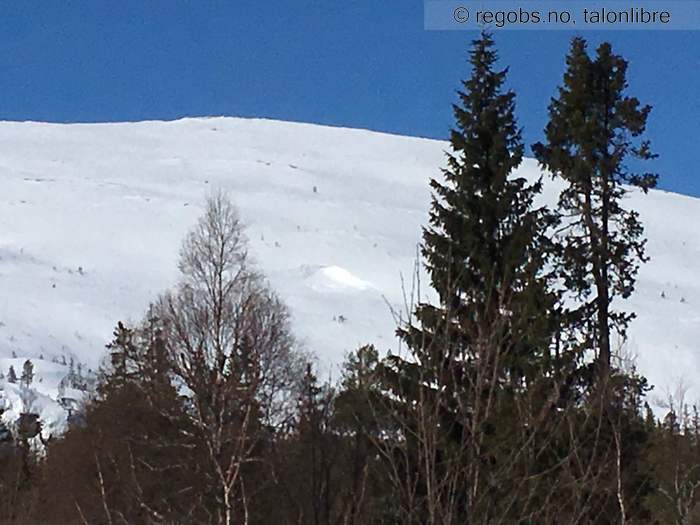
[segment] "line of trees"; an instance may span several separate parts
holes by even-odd
[[[636,212],[623,206],[626,192],[653,188],[657,175],[631,170],[654,156],[643,134],[650,108],[626,94],[626,62],[605,43],[590,55],[582,38],[572,40],[563,82],[551,104],[544,140],[531,148],[542,167],[561,182],[560,202],[552,208],[537,204],[543,181],[529,182],[516,174],[525,150],[515,116],[515,94],[505,88],[507,70],[498,70],[492,35],[483,32],[470,51],[471,74],[460,89],[445,170],[430,182],[433,194],[428,223],[423,232],[422,257],[438,302],[412,305],[398,327],[399,351],[382,355],[370,344],[348,355],[337,383],[319,383],[309,356],[300,351],[292,336],[287,309],[252,262],[238,213],[224,193],[212,196],[201,219],[182,244],[179,283],[153,303],[144,321],[135,327],[118,324],[98,384],[79,421],[32,459],[17,454],[9,428],[1,427],[0,521],[4,523],[163,524],[179,523],[356,525],[363,524],[460,524],[700,523],[700,415],[681,398],[675,399],[665,420],[657,421],[645,401],[648,383],[630,366],[616,340],[623,340],[633,313],[616,309],[633,291],[639,265],[645,261],[643,229]]]

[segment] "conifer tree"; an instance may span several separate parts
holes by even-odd
[[[440,327],[455,326],[461,335],[470,334],[469,339],[458,341],[463,348],[473,351],[484,341],[477,341],[473,334],[489,334],[498,326],[499,336],[496,340],[516,346],[518,351],[509,356],[507,364],[514,374],[523,362],[520,358],[527,355],[527,346],[544,347],[551,333],[545,326],[548,319],[540,314],[553,304],[542,269],[546,255],[544,249],[546,227],[551,223],[551,215],[544,209],[534,209],[533,200],[541,190],[541,181],[530,185],[525,178],[511,176],[522,160],[523,147],[514,114],[515,93],[501,90],[508,70],[494,71],[497,55],[490,35],[484,32],[479,40],[474,41],[470,60],[473,69],[471,78],[463,83],[464,89],[459,95],[461,104],[453,106],[457,127],[451,131],[452,152],[447,155],[448,168],[443,170],[444,181],[433,179],[430,184],[434,192],[430,215],[430,226],[424,230],[422,252],[433,287],[439,295],[440,306],[420,305],[415,313],[421,329],[410,328],[398,331],[412,349],[421,352],[430,347],[430,354],[440,359],[451,356],[437,355],[446,352],[455,354],[444,345],[425,344],[437,336]]]
[[[102,370],[101,376],[100,387],[104,392],[122,388],[128,383],[136,378],[134,373],[129,371],[129,364],[140,357],[139,347],[136,334],[133,329],[127,327],[120,321],[115,329],[113,333],[113,339],[107,346],[110,355],[109,366]],[[67,377],[69,383],[73,381],[70,371]],[[72,364],[70,370],[73,370]]]
[[[345,476],[352,484],[349,492],[353,499],[350,515],[355,517],[348,523],[380,522],[388,516],[393,515],[396,506],[387,485],[387,478],[382,470],[382,464],[377,457],[377,445],[381,442],[387,422],[386,414],[381,413],[384,406],[381,381],[378,371],[380,362],[378,350],[372,345],[364,345],[347,355],[343,366],[339,390],[334,401],[334,424],[337,432],[346,437],[346,443],[350,445],[346,452],[348,459]]]
[[[1,396],[0,399],[0,454],[5,451],[4,447],[9,444],[12,444],[14,438],[13,437],[12,432],[8,426],[3,420],[2,417],[6,409],[6,406],[4,396],[4,392],[0,391]]]
[[[13,366],[11,364],[8,371],[7,380],[8,382],[13,384],[17,382],[17,378],[16,373]]]
[[[559,206],[564,234],[561,239],[562,273],[566,286],[582,303],[572,318],[585,335],[585,345],[597,351],[598,373],[606,377],[610,371],[611,349],[611,331],[615,330],[624,337],[626,327],[635,314],[613,310],[611,305],[615,297],[627,298],[632,292],[640,262],[646,261],[643,228],[637,212],[623,207],[622,202],[628,190],[624,185],[635,186],[645,192],[656,185],[657,175],[649,173],[635,173],[627,166],[627,159],[647,160],[656,157],[650,152],[649,142],[640,138],[644,131],[651,106],[642,106],[636,98],[625,95],[627,63],[621,56],[613,54],[609,43],[600,44],[593,59],[587,54],[585,39],[576,38],[572,41],[562,86],[549,108],[549,122],[545,128],[546,142],[533,145],[533,150],[542,166],[564,181],[565,187],[560,195]]]
[[[312,519],[312,523],[332,523],[332,496],[331,492],[334,486],[334,481],[332,477],[334,448],[331,435],[329,431],[331,411],[332,394],[328,388],[321,386],[312,370],[311,364],[307,364],[306,372],[301,385],[301,394],[298,405],[297,438],[302,451],[306,469],[304,493],[306,501],[301,503],[309,507],[307,513]]]
[[[72,356],[69,361],[69,368],[67,376],[70,384],[72,388],[73,386],[72,384],[75,380],[75,366],[74,359]]]
[[[28,358],[23,365],[23,369],[22,374],[20,380],[23,385],[28,388],[31,384],[34,378],[33,365],[31,361]]]
[[[595,352],[594,363],[583,366],[581,390],[589,417],[588,422],[574,427],[579,439],[579,456],[585,459],[575,476],[584,481],[584,472],[596,472],[597,486],[590,494],[588,516],[612,522],[641,518],[646,512],[641,500],[650,487],[641,459],[648,437],[642,414],[642,399],[648,388],[645,379],[632,371],[622,371],[612,366],[612,335],[615,331],[624,339],[627,326],[635,314],[613,309],[615,298],[628,298],[633,291],[639,264],[646,261],[643,229],[637,212],[623,207],[623,201],[631,185],[645,192],[656,185],[657,175],[648,172],[638,173],[627,165],[632,158],[636,168],[642,161],[654,158],[647,141],[642,138],[650,108],[625,94],[627,61],[613,53],[609,43],[600,44],[594,57],[588,55],[585,39],[575,38],[572,42],[562,85],[549,107],[549,122],[545,130],[546,141],[532,146],[541,165],[565,183],[559,198],[560,225],[556,241],[562,282],[578,302],[566,315],[581,349]]]
[[[451,134],[451,148],[442,180],[432,179],[433,196],[428,226],[423,233],[422,253],[432,285],[439,297],[439,305],[421,304],[416,308],[414,322],[397,330],[411,354],[407,360],[394,356],[388,359],[385,374],[393,394],[401,399],[395,411],[405,411],[406,425],[424,428],[439,428],[439,434],[425,439],[440,449],[428,458],[414,460],[433,462],[407,471],[433,470],[433,481],[422,479],[428,509],[425,516],[413,518],[422,522],[437,522],[436,513],[450,513],[454,520],[456,508],[469,515],[486,500],[483,490],[493,481],[479,469],[496,458],[487,454],[484,438],[491,428],[504,427],[495,405],[512,407],[513,403],[495,403],[497,397],[526,391],[533,381],[543,377],[551,343],[555,297],[549,290],[548,278],[544,271],[546,255],[544,233],[552,221],[548,212],[532,204],[541,187],[540,180],[532,184],[513,173],[522,161],[521,133],[514,116],[515,93],[503,89],[507,70],[495,70],[497,57],[490,34],[484,32],[473,44],[470,59],[472,73],[459,94],[460,103],[454,106],[456,125]],[[464,500],[449,509],[441,498],[463,486]],[[446,485],[448,477],[444,469],[461,462],[461,473]],[[457,450],[459,456],[442,461],[434,460]],[[444,494],[436,494],[435,485],[444,483]],[[422,444],[416,443],[416,454],[420,456]],[[411,418],[424,418],[420,423],[410,423]]]

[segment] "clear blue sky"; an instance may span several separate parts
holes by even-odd
[[[466,52],[473,33],[424,31],[422,1],[332,0],[140,1],[65,1],[57,2],[3,2],[0,11],[0,119],[78,122],[173,119],[185,116],[224,115],[264,117],[362,128],[444,139],[452,122],[451,107],[460,79],[467,75]],[[592,46],[606,38],[630,61],[630,93],[655,106],[647,130],[660,157],[653,167],[662,174],[660,187],[700,197],[700,32],[619,32],[585,32]],[[528,144],[541,138],[548,103],[563,73],[563,60],[572,32],[501,32],[495,34],[503,63],[510,66],[509,84],[518,92],[518,115]]]

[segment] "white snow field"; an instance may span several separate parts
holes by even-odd
[[[183,235],[199,216],[207,192],[218,187],[229,191],[246,222],[252,252],[272,284],[291,308],[296,337],[327,366],[336,367],[346,352],[364,343],[375,343],[380,350],[397,349],[390,306],[403,311],[402,274],[409,294],[417,247],[429,204],[429,177],[438,176],[448,143],[358,130],[255,119],[199,118],[167,122],[90,124],[0,123],[0,356],[18,355],[17,360],[0,360],[3,374],[11,361],[19,376],[24,358],[33,358],[37,377],[43,377],[38,397],[54,398],[61,367],[48,360],[68,355],[96,369],[118,320],[140,320],[149,302],[177,280],[177,254]],[[700,199],[654,190],[647,195],[633,194],[628,202],[641,213],[649,239],[648,252],[653,260],[640,271],[637,293],[624,306],[639,313],[631,328],[628,349],[637,354],[639,368],[656,387],[653,395],[663,397],[681,381],[692,388],[688,395],[695,399],[700,387],[700,280],[696,271],[700,257]],[[519,172],[533,179],[541,174],[533,160],[526,160]],[[557,189],[549,182],[543,198],[554,204]],[[40,409],[57,417],[45,402]],[[40,353],[47,362],[37,366]]]

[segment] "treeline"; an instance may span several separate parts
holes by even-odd
[[[477,524],[700,523],[700,414],[679,399],[662,421],[657,420],[644,399],[650,388],[624,353],[625,330],[635,314],[615,309],[633,292],[638,268],[646,259],[643,229],[636,211],[624,207],[626,193],[655,187],[657,175],[632,170],[654,156],[643,134],[650,108],[627,94],[626,61],[604,43],[591,55],[581,37],[572,41],[562,85],[551,102],[543,141],[531,147],[542,167],[558,180],[562,189],[556,207],[540,205],[541,181],[529,182],[515,173],[524,153],[513,93],[505,89],[506,71],[499,69],[491,35],[483,32],[470,49],[471,74],[460,89],[446,167],[431,183],[433,197],[421,253],[438,302],[412,305],[397,330],[401,348],[384,356],[370,344],[348,355],[337,383],[318,382],[311,359],[299,350],[291,334],[287,309],[251,262],[238,213],[223,193],[210,197],[204,216],[185,239],[180,256],[181,282],[153,303],[144,321],[136,326],[118,325],[93,395],[65,434],[37,452],[20,434],[1,431],[0,523],[166,524],[182,523],[355,525],[364,524]]]

